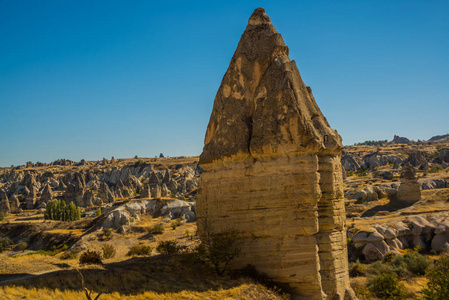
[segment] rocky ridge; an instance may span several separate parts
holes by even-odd
[[[4,213],[15,212],[26,209],[45,208],[47,202],[56,199],[62,199],[68,203],[73,202],[80,207],[99,206],[109,203],[113,203],[120,198],[155,198],[170,197],[183,199],[195,197],[201,170],[193,160],[185,164],[168,164],[136,162],[104,165],[104,161],[100,163],[102,167],[96,165],[73,167],[16,169],[0,169],[0,208]]]

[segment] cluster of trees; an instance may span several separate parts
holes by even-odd
[[[81,212],[79,207],[78,207],[72,202],[68,205],[66,205],[65,201],[61,200],[53,200],[48,202],[46,207],[46,211],[44,215],[45,220],[51,220],[72,221],[81,220]]]
[[[361,142],[359,143],[355,143],[354,146],[366,145],[371,146],[381,146],[389,142],[386,140],[382,140],[376,141],[372,140],[368,140],[368,141]]]

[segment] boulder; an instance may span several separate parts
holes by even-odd
[[[383,179],[387,180],[391,180],[395,177],[394,176],[393,172],[389,171],[380,171],[379,174]]]
[[[10,210],[10,205],[9,200],[5,192],[3,191],[0,196],[0,213],[6,214],[5,215],[10,213],[11,209]]]
[[[436,227],[434,233],[435,235],[432,240],[431,245],[432,250],[436,251],[438,252],[442,250],[446,243],[449,243],[449,218],[444,218]]]
[[[442,149],[439,151],[438,158],[440,163],[445,163],[443,162],[449,163],[449,148],[444,148],[446,149]]]
[[[12,213],[18,213],[20,210],[20,203],[17,195],[13,195],[10,200],[10,209]]]
[[[352,171],[355,172],[360,169],[361,165],[360,163],[361,163],[360,159],[356,156],[348,152],[344,151],[342,151],[342,153],[341,162],[344,169],[348,171]]]
[[[103,229],[104,228],[115,228],[115,229],[119,228],[124,225],[128,225],[131,223],[132,219],[129,213],[125,208],[126,207],[121,207],[108,213],[105,219],[102,224]]]
[[[362,251],[362,252],[365,257],[366,261],[371,261],[382,260],[385,256],[387,254],[390,252],[390,248],[385,241],[380,241],[376,242],[370,242],[366,244]]]
[[[188,221],[186,222],[192,222],[196,220],[196,216],[193,209],[192,208],[196,204],[180,200],[174,200],[169,202],[164,206],[162,207],[161,211],[161,215],[165,215],[169,213],[171,214],[172,218],[176,218],[183,217]]]
[[[412,166],[416,168],[423,169],[427,169],[429,165],[428,161],[427,161],[425,153],[420,151],[416,151],[411,153],[408,158],[407,161]]]
[[[448,182],[444,179],[426,179],[424,180],[419,180],[422,190],[432,189],[436,189],[447,188],[448,186]]]
[[[42,192],[40,200],[41,201],[45,202],[45,203],[52,200],[53,198],[53,194],[52,189],[50,185],[51,184],[46,184]]]

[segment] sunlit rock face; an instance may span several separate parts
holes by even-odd
[[[316,103],[310,88],[303,83],[296,65],[288,56],[288,48],[262,8],[257,8],[251,16],[216,95],[205,139],[205,144],[199,163],[205,171],[201,176],[197,207],[198,224],[200,233],[205,230],[201,224],[210,224],[210,230],[220,232],[229,229],[236,229],[242,233],[243,247],[242,254],[234,261],[233,268],[242,268],[249,264],[254,265],[258,271],[263,272],[280,284],[289,288],[295,299],[355,299],[354,294],[349,286],[342,176],[340,158],[342,147],[341,139],[337,132],[331,128]]]
[[[414,168],[409,166],[402,171],[401,176],[401,183],[398,189],[397,196],[397,201],[402,204],[409,205],[413,204],[421,199],[422,191],[421,183],[420,183],[415,175],[416,175]]]

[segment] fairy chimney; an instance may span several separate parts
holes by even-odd
[[[207,230],[217,233],[232,229],[240,231],[243,244],[242,253],[233,263],[233,268],[242,268],[249,264],[255,266],[258,271],[265,273],[277,283],[290,289],[294,299],[356,299],[349,285],[342,172],[340,160],[342,141],[336,130],[331,128],[316,103],[310,88],[304,84],[294,61],[290,60],[287,47],[263,8],[257,8],[251,16],[217,92],[205,139],[205,145],[199,161],[200,167],[206,171],[201,174],[197,208],[198,223],[200,236]]]

